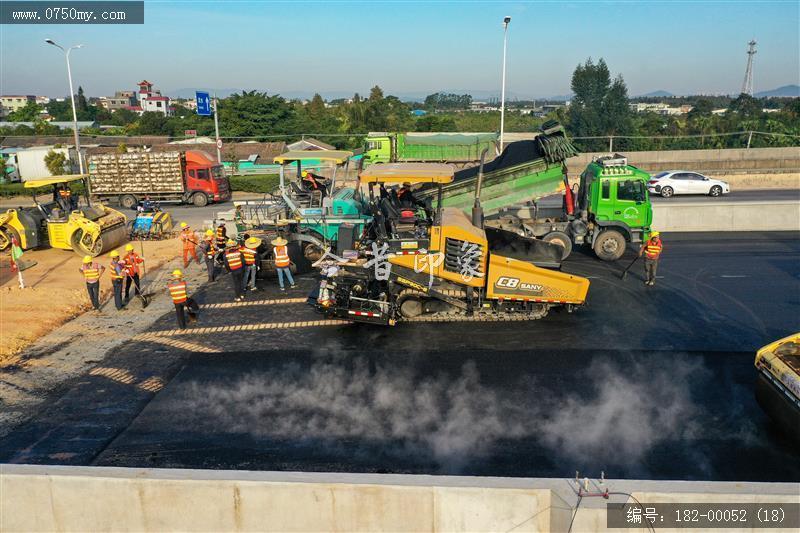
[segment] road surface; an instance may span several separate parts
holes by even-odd
[[[75,381],[66,393],[0,443],[0,461],[118,466],[571,477],[577,469],[587,475],[623,478],[800,481],[800,461],[796,445],[787,440],[760,410],[753,397],[755,348],[800,329],[800,233],[670,234],[655,288],[644,287],[638,267],[623,281],[617,276],[632,256],[614,265],[578,252],[565,263],[564,270],[591,278],[589,305],[572,314],[555,312],[541,321],[505,323],[402,324],[390,329],[359,325],[312,325],[321,318],[301,302],[314,279],[301,279],[300,289],[280,294],[269,281],[250,305],[234,306],[228,279],[203,288],[196,297],[205,304],[200,331],[190,335],[173,334],[174,315],[163,316],[152,328],[160,335],[135,339],[101,363],[102,369]]]

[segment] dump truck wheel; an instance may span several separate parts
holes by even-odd
[[[138,202],[137,198],[132,195],[128,194],[121,196],[119,201],[120,205],[125,208],[133,210],[137,208]]]
[[[554,231],[545,235],[542,240],[549,243],[554,244],[562,248],[562,260],[566,259],[571,254],[572,248],[572,242],[570,238],[566,233],[559,231]]]
[[[10,227],[2,227],[0,230],[0,250],[4,250],[11,246],[12,238],[16,238],[17,242],[21,244],[18,232],[14,228]]]
[[[203,193],[195,193],[192,198],[192,203],[197,207],[205,207],[208,203],[208,197]]]
[[[617,230],[605,230],[595,239],[593,248],[597,256],[604,261],[616,261],[624,254],[626,247],[626,240]]]

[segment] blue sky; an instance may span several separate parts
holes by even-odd
[[[313,92],[365,92],[376,83],[392,94],[425,94],[442,90],[499,91],[503,15],[510,15],[508,70],[508,92],[521,97],[541,97],[568,93],[571,74],[576,65],[588,58],[604,57],[613,73],[622,73],[632,95],[663,89],[676,93],[734,93],[740,90],[745,68],[747,41],[754,37],[759,42],[754,71],[755,91],[800,82],[800,1],[759,1],[504,2],[430,1],[311,2],[237,1],[216,2],[145,1],[145,25],[0,26],[0,94],[65,94],[63,55],[42,41],[49,36],[61,44],[83,43],[87,47],[72,53],[73,75],[89,95],[108,95],[119,89],[131,89],[144,77],[168,94],[176,89],[201,87],[257,89],[272,93]]]

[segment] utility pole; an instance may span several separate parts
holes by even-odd
[[[505,16],[503,23],[504,29],[503,52],[502,72],[501,93],[501,110],[500,133],[500,147],[501,153],[504,148],[504,124],[505,102],[506,63],[507,47],[507,40],[508,26],[511,20],[511,16]]]
[[[213,98],[214,106],[214,117],[215,129],[216,139],[215,137],[216,144],[218,163],[222,165],[221,156],[221,141],[219,132],[219,128],[217,108],[217,99],[215,91]]]
[[[745,76],[742,88],[741,93],[747,94],[751,96],[753,95],[753,64],[754,56],[756,53],[755,47],[757,43],[754,38],[748,43],[749,47],[747,53],[748,57]]]
[[[69,58],[71,49],[77,49],[84,46],[81,44],[70,47],[66,49],[56,43],[51,39],[46,39],[45,42],[62,50],[65,54],[67,70],[73,117],[73,124],[75,147],[79,165],[80,174],[84,174],[84,165],[81,151],[79,134],[78,130],[75,97],[71,73],[70,60]]]

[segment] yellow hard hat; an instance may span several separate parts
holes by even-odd
[[[234,240],[230,239],[229,239],[226,244],[226,245],[230,247],[231,246],[236,246],[237,244]]]
[[[133,251],[134,249],[133,245],[131,244],[127,244],[125,247],[125,251]]]
[[[660,232],[658,231],[652,231],[650,235],[652,237],[656,237],[660,235]]]
[[[205,231],[205,235],[208,236],[214,236],[214,231],[210,229],[208,229]]]
[[[185,228],[189,226],[188,225],[186,222],[181,222],[180,225],[181,228]]]
[[[110,257],[113,258],[117,258],[121,255],[120,254],[118,250],[114,250],[110,253]]]
[[[182,271],[179,269],[175,269],[172,273],[173,277],[182,277]]]
[[[308,173],[308,171],[306,170],[302,170],[301,173],[301,177],[307,177]]]
[[[85,255],[83,259],[83,263],[91,263],[93,260],[92,256],[88,255]]]

